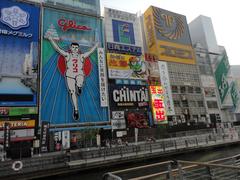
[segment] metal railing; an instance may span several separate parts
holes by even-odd
[[[202,162],[184,161],[180,160],[176,161],[169,161],[147,165],[117,171],[106,173],[112,176],[102,176],[106,179],[103,180],[122,180],[126,179],[131,180],[151,180],[155,179],[162,180],[240,180],[240,154],[238,155],[207,162]],[[150,174],[147,174],[148,168],[152,168],[157,166],[159,169],[161,166],[165,166],[164,170]],[[138,170],[144,170],[143,175],[128,178],[124,177],[124,173],[130,174],[134,174]]]

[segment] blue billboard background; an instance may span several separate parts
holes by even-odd
[[[132,23],[116,20],[112,20],[113,36],[115,42],[125,43],[128,44],[135,44],[134,32],[133,25]]]
[[[51,32],[54,37],[59,39],[55,41],[60,48],[66,52],[68,52],[72,42],[79,43],[81,54],[91,49],[97,41],[102,43],[102,35],[101,28],[102,24],[101,20],[93,17],[84,16],[77,14],[44,8],[43,23],[42,60],[41,85],[41,120],[49,122],[55,125],[66,125],[70,126],[79,123],[91,123],[108,122],[108,117],[107,108],[100,107],[100,92],[99,87],[98,64],[98,59],[96,49],[90,57],[91,69],[89,74],[85,79],[81,94],[77,96],[79,116],[80,117],[74,120],[73,113],[73,103],[68,88],[65,74],[62,73],[59,67],[59,54],[53,47],[47,37],[47,33]],[[86,26],[89,30],[70,29],[64,32],[59,25],[59,19],[62,19],[74,21],[77,25]]]
[[[0,106],[37,106],[37,77],[38,51],[39,29],[39,17],[40,9],[35,6],[23,3],[14,2],[7,0],[1,0],[0,7],[1,12],[0,21],[0,91]],[[21,14],[22,19],[13,20],[15,17],[19,17],[18,14]]]

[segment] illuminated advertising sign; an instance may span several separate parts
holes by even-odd
[[[161,86],[150,86],[150,92],[151,98],[152,112],[155,125],[156,124],[167,124],[167,117],[164,105],[164,99],[163,90]]]
[[[118,42],[128,44],[135,44],[134,32],[133,27],[133,23],[126,22],[117,20],[112,20],[113,37],[114,41],[114,42]]]
[[[0,129],[2,129],[3,128],[5,123],[8,123],[10,127],[10,129],[20,129],[31,128],[35,128],[35,120],[13,120],[11,121],[0,121]]]
[[[0,4],[0,52],[1,56],[0,61],[0,106],[37,106],[37,85],[38,65],[39,27],[39,14],[40,10],[38,7],[28,4],[19,3],[15,1],[2,0]]]
[[[142,48],[137,46],[123,45],[124,44],[110,43],[108,41],[107,46],[108,53],[109,52],[118,53],[122,53],[138,56],[142,55]]]
[[[175,115],[174,107],[171,88],[169,77],[167,64],[166,62],[158,61],[159,70],[160,74],[161,84],[163,89],[164,99],[165,108],[167,113],[167,115],[171,115],[171,116]]]
[[[121,54],[107,53],[107,57],[108,71],[109,78],[118,79],[141,79],[146,80],[147,78],[147,71],[145,62],[143,58],[143,56],[137,56],[127,55]]]
[[[147,45],[150,53],[157,53],[158,59],[160,60],[174,62],[189,64],[195,64],[195,56],[193,48],[192,48],[190,36],[186,18],[185,16],[168,11],[158,8],[151,6],[144,14],[145,33],[147,40]]]
[[[149,103],[147,102],[149,101],[148,96],[148,89],[146,86],[134,85],[115,85],[111,84],[109,87],[109,94],[110,106],[113,107],[122,107],[122,108],[126,107],[141,108],[148,107]]]
[[[215,77],[217,85],[217,87],[219,94],[221,102],[222,104],[224,101],[226,96],[229,89],[229,85],[227,79],[227,75],[230,67],[229,64],[228,60],[226,55],[224,55],[221,60],[217,67],[217,68],[215,72]]]
[[[37,114],[37,107],[0,107],[0,116],[17,116],[26,115]]]
[[[143,111],[139,111],[135,110],[136,111],[131,110],[126,112],[126,116],[128,127],[135,128],[148,128],[149,126],[148,122],[148,118],[147,111],[141,110]]]
[[[10,134],[9,137],[11,138],[11,142],[18,141],[28,140],[32,140],[34,137],[34,129],[22,129],[12,130],[8,129],[10,130]],[[4,131],[0,131],[0,142],[2,138],[3,140],[4,138]]]
[[[101,46],[102,38],[101,26],[102,22],[100,18],[81,15],[79,14],[54,10],[56,9],[45,8],[43,15],[43,29],[42,52],[42,62],[41,87],[42,91],[41,96],[41,120],[51,122],[51,125],[84,123],[93,122],[95,123],[108,121],[107,108],[105,107],[101,107],[101,103],[107,103],[105,98],[103,102],[100,96],[107,98],[99,93],[106,93],[106,84],[104,78],[105,74],[101,73],[102,69],[104,72],[104,57],[99,55],[100,51],[96,51],[98,47]],[[101,76],[103,81],[99,82],[99,72]],[[104,87],[105,89],[99,89]]]

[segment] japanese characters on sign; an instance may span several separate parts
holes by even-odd
[[[112,52],[127,53],[133,55],[139,56],[143,54],[142,53],[141,47],[136,46],[124,45],[125,44],[109,43],[108,41],[107,46],[107,48],[109,52],[114,51]]]
[[[164,97],[164,102],[166,109],[167,115],[175,115],[174,107],[172,99],[172,96],[170,82],[169,78],[168,71],[167,63],[165,62],[159,61],[158,64],[159,68],[161,83],[163,89]]]
[[[99,74],[99,78],[100,94],[100,102],[102,107],[106,107],[108,106],[107,89],[107,74],[106,70],[105,57],[104,49],[102,48],[98,48],[98,57],[99,63],[98,61]]]
[[[164,105],[163,88],[160,86],[150,86],[150,91],[152,106],[152,110],[154,122],[156,124],[166,124],[167,122],[167,118],[165,109]]]

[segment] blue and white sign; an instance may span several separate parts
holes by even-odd
[[[29,16],[28,12],[25,11],[20,8],[21,7],[15,6],[11,6],[13,7],[6,8],[2,8],[1,11],[1,19],[0,19],[2,23],[6,24],[8,26],[12,29],[16,30],[20,29],[24,27],[28,27],[29,25]]]
[[[107,48],[109,52],[121,53],[125,53],[127,54],[139,56],[142,55],[142,48],[137,46],[123,45],[124,44],[110,43],[108,41],[107,46]]]
[[[37,90],[38,63],[39,55],[38,57],[39,42],[39,20],[40,8],[30,4],[7,0],[1,0],[0,7],[0,52],[1,56],[0,61],[0,106],[37,106]]]

